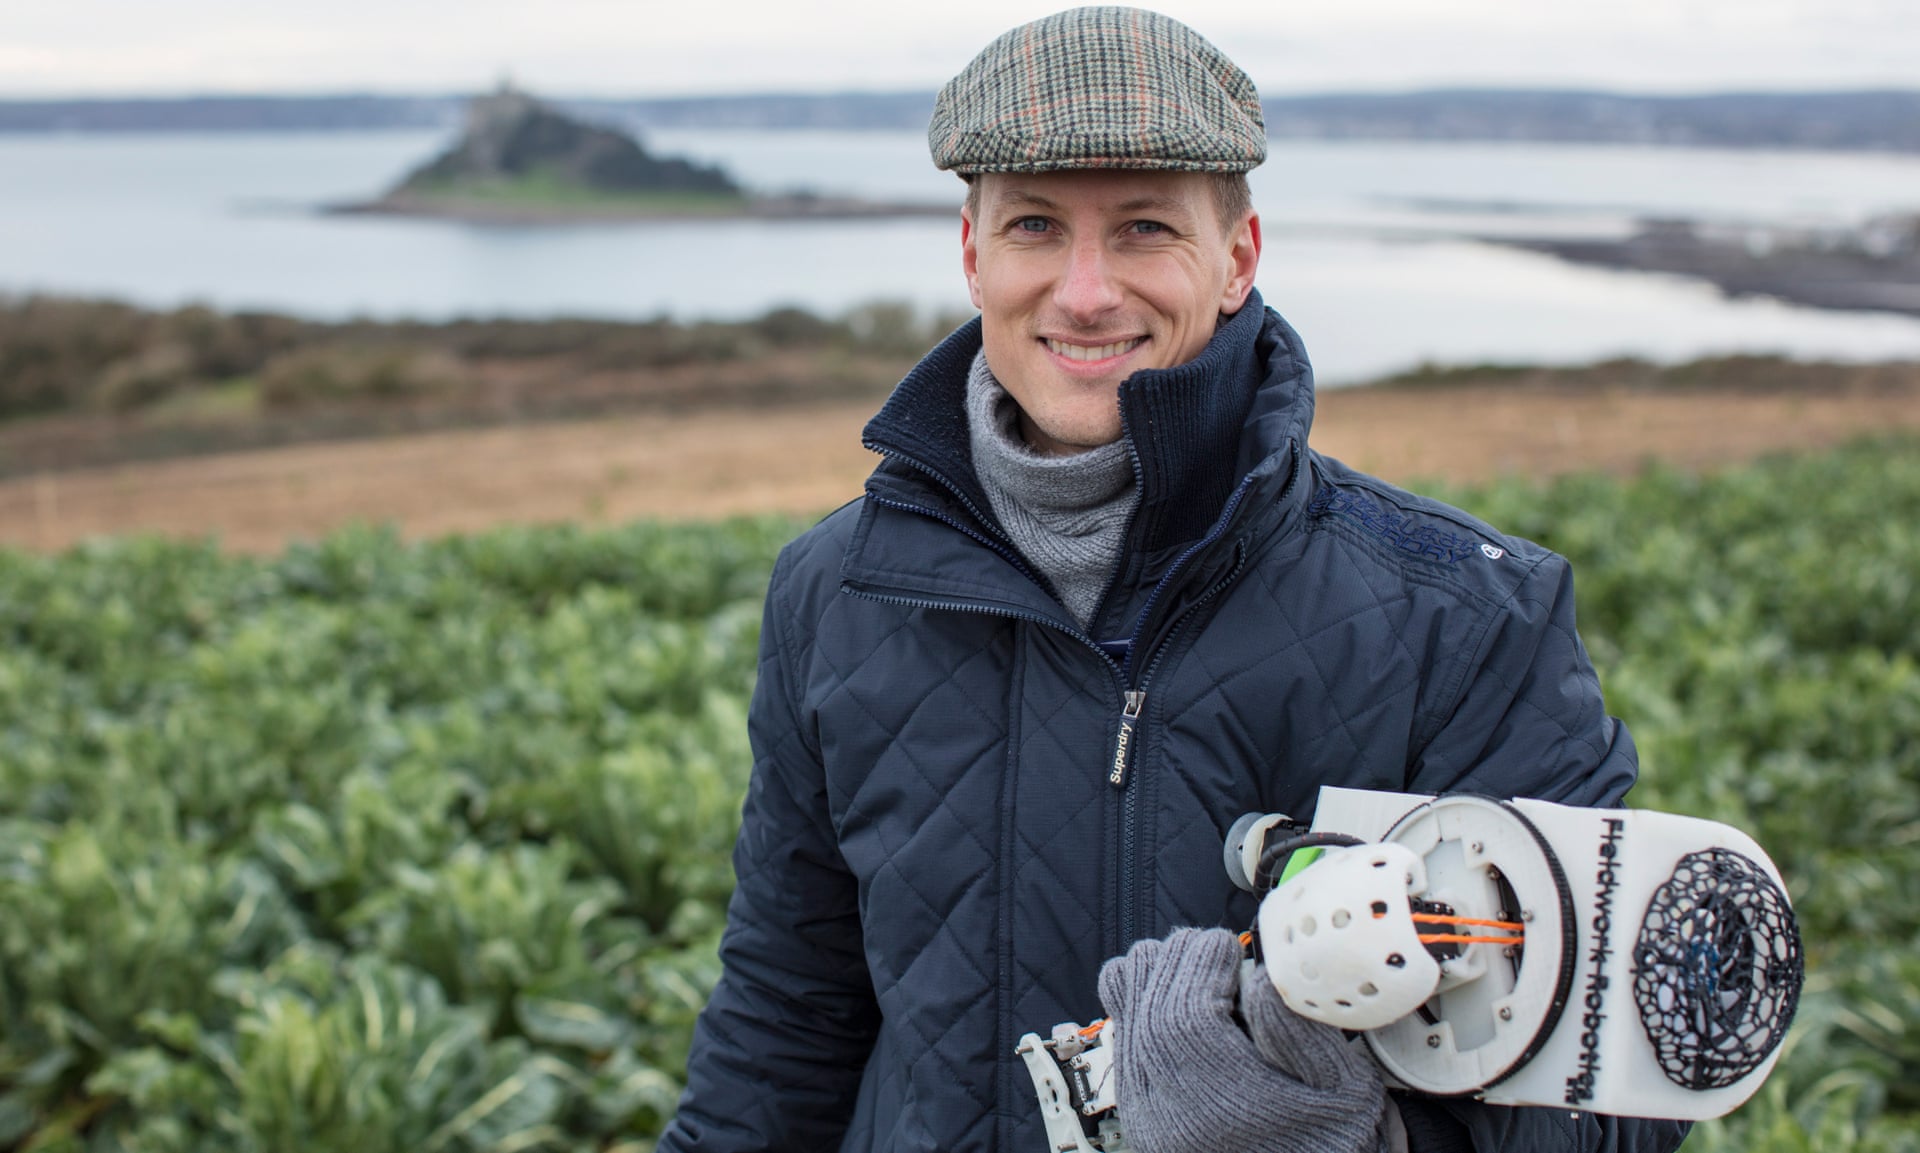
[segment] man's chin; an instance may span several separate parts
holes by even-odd
[[[1121,438],[1122,430],[1117,419],[1105,420],[1090,417],[1083,420],[1049,420],[1044,425],[1030,420],[1022,421],[1022,433],[1029,446],[1044,455],[1059,456],[1076,455],[1109,445]]]

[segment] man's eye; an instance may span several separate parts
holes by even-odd
[[[1041,233],[1047,230],[1048,224],[1046,218],[1034,217],[1025,217],[1016,221],[1014,226],[1016,230],[1031,233]]]
[[[1136,233],[1148,234],[1166,231],[1166,227],[1159,222],[1148,220],[1134,221],[1132,227]]]

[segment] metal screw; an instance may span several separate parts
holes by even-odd
[[[1531,910],[1523,910],[1520,916],[1521,921],[1531,923],[1534,919],[1534,912]]]
[[[1471,843],[1470,847],[1472,852],[1477,855],[1484,852],[1484,846],[1482,842],[1476,841]]]
[[[1440,1047],[1441,1043],[1441,1037],[1437,1034],[1429,1034],[1426,1039],[1428,1047],[1436,1049]]]
[[[1499,1018],[1504,1021],[1510,1021],[1513,1015],[1511,1007],[1501,1007],[1498,1012]]]

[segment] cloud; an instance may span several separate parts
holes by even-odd
[[[507,71],[531,87],[573,94],[660,94],[686,92],[911,88],[936,86],[997,33],[1054,6],[991,0],[953,7],[850,0],[824,7],[746,0],[724,5],[597,0],[469,0],[462,4],[404,0],[64,0],[58,4],[16,5],[0,47],[0,93],[116,93],[269,90],[459,91],[483,87]],[[1249,6],[1242,0],[1181,0],[1160,6],[1221,44],[1270,92],[1472,84],[1576,85],[1641,89],[1911,85],[1920,32],[1901,0],[1620,0],[1605,5],[1540,3],[1536,0],[1349,0],[1341,5]]]

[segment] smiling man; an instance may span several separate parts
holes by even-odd
[[[1194,360],[1212,339],[1220,316],[1240,311],[1253,284],[1261,247],[1258,219],[1234,189],[1244,187],[1244,177],[1173,171],[1063,171],[1036,173],[983,173],[976,176],[962,218],[963,263],[973,304],[981,310],[985,359],[1018,406],[1024,444],[1046,455],[1064,455],[1112,444],[1123,434],[1117,388],[1136,371],[1173,367]]]
[[[1242,71],[1186,26],[1143,10],[1084,7],[1012,29],[941,91],[928,135],[935,162],[970,182],[960,230],[962,269],[980,315],[927,354],[865,430],[882,458],[864,494],[785,549],[770,581],[750,727],[756,759],[738,845],[721,980],[697,1028],[682,1105],[659,1150],[1040,1152],[1049,1146],[1016,1038],[1111,1014],[1119,1111],[1134,1153],[1673,1149],[1685,1127],[1389,1095],[1372,1063],[1334,1030],[1288,1013],[1260,970],[1243,985],[1237,932],[1255,913],[1220,865],[1224,832],[1247,811],[1310,816],[1320,785],[1540,797],[1582,806],[1617,802],[1636,774],[1631,738],[1608,716],[1574,624],[1570,575],[1561,557],[1319,456],[1309,447],[1312,377],[1300,339],[1254,290],[1262,239],[1243,175],[1267,155],[1258,94]]]

